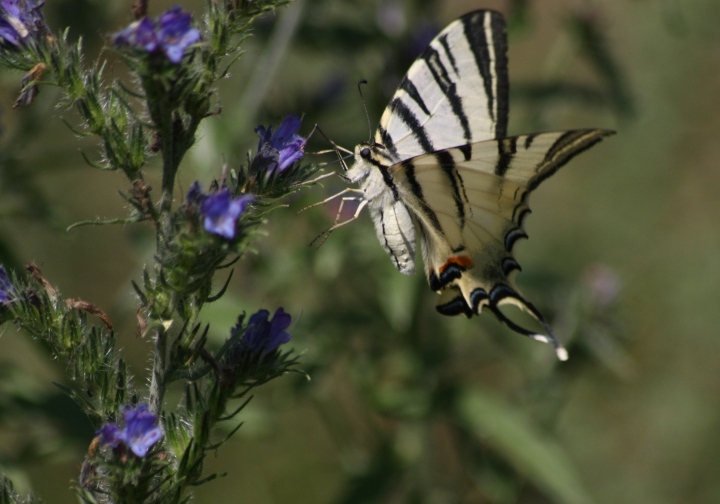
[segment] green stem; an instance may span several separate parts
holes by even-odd
[[[175,150],[176,140],[171,111],[167,110],[163,107],[160,127],[162,155],[163,159],[162,193],[160,207],[160,211],[161,219],[166,220],[172,208],[174,185],[178,167]]]
[[[155,348],[150,388],[149,401],[151,411],[158,416],[161,413],[165,389],[165,371],[167,355],[167,340],[168,336],[167,332],[164,328],[160,328],[157,332],[155,344]]]
[[[164,98],[159,98],[160,102],[155,110],[151,111],[151,115],[156,123],[160,136],[163,163],[162,188],[159,216],[160,221],[158,230],[156,246],[158,255],[162,258],[166,245],[166,241],[171,234],[171,215],[175,179],[179,163],[176,158],[176,133],[173,122],[173,113],[172,109]],[[151,411],[157,415],[161,414],[166,385],[165,380],[167,361],[167,344],[168,334],[166,328],[161,326],[156,332],[155,349],[152,370],[149,401]]]

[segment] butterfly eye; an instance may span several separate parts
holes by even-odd
[[[360,151],[360,155],[362,158],[367,159],[371,157],[371,152],[369,148],[365,147]]]

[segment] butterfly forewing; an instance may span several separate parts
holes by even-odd
[[[420,155],[456,146],[504,136],[507,123],[507,101],[508,85],[505,28],[504,20],[499,13],[491,11],[476,11],[463,16],[446,27],[430,44],[418,59],[413,63],[383,115],[374,140],[385,147],[393,163]]]

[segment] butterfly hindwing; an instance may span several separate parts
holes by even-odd
[[[520,267],[513,255],[514,246],[520,238],[525,238],[524,219],[531,212],[528,205],[529,193],[577,154],[590,147],[613,132],[595,129],[545,133],[512,137],[472,144],[470,159],[466,159],[463,150],[455,149],[419,156],[390,168],[403,192],[403,199],[416,217],[417,225],[423,237],[422,248],[426,273],[432,289],[442,294],[437,307],[447,314],[478,313],[487,305],[493,310],[503,304],[515,304],[539,319],[537,311],[520,295],[513,281],[513,275]]]

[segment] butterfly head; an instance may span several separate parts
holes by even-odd
[[[376,142],[362,142],[355,146],[354,154],[355,162],[351,170],[348,171],[346,178],[353,182],[359,182],[367,178],[370,173],[375,169],[388,166],[392,163],[387,163],[384,146]]]
[[[362,142],[355,146],[354,154],[356,162],[360,162],[362,160],[368,162],[372,159],[373,155],[373,144],[370,142]]]
[[[359,155],[362,159],[366,160],[370,160],[372,157],[372,152],[369,146],[358,146],[359,150],[356,156]]]
[[[355,147],[355,151],[354,153],[356,162],[363,162],[373,164],[384,161],[384,159],[388,159],[387,149],[384,145],[377,142],[361,142]],[[383,164],[387,164],[385,161]]]

